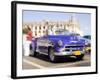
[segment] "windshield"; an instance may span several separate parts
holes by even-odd
[[[69,35],[69,31],[67,30],[61,29],[59,30],[55,30],[56,35],[60,35],[58,34],[65,35]]]
[[[69,32],[68,30],[64,29],[48,29],[48,35],[71,35],[76,36],[80,36],[80,35],[74,32]]]
[[[48,30],[48,34],[51,35],[69,35],[71,33],[67,30],[63,29],[51,29],[53,30]]]

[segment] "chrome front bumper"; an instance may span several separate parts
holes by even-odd
[[[71,51],[64,51],[62,52],[55,52],[54,55],[57,56],[75,56],[74,50],[73,52]],[[84,51],[80,51],[80,55],[84,54],[85,52]]]
[[[80,50],[80,47],[76,46],[76,47],[72,45],[71,46],[65,45],[64,47],[58,50],[58,52],[53,53],[57,56],[66,56],[67,55],[71,56],[75,56],[75,51],[80,51],[80,55],[85,54],[85,47],[82,48],[82,50]]]

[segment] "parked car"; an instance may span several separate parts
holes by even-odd
[[[61,30],[55,30],[55,34],[52,34],[37,38],[34,40],[32,40],[32,42],[30,46],[30,50],[31,54],[29,55],[36,56],[39,52],[39,54],[43,54],[48,56],[50,60],[50,61],[55,62],[60,58],[58,57],[65,56],[72,56],[77,57],[75,58],[80,60],[83,59],[85,53],[84,52],[85,44],[85,40],[80,38],[80,36],[75,34],[76,33],[71,33],[67,31],[62,29],[63,30],[59,29]]]
[[[85,52],[90,54],[91,52],[91,40],[90,39],[86,39],[85,37]]]

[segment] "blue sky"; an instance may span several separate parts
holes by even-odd
[[[65,12],[67,13],[63,12],[52,12],[48,11],[50,12],[46,11],[28,11],[24,10],[23,13],[23,21],[24,23],[29,22],[39,21],[46,20],[51,20],[58,21],[56,20],[61,21],[65,21],[66,19],[66,21],[70,19],[73,14],[75,14],[75,18],[79,21],[81,30],[83,31],[84,35],[90,35],[91,33],[91,14],[87,13],[71,13],[67,12],[69,13]]]

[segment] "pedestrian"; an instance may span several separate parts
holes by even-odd
[[[24,43],[24,56],[29,56],[30,52],[30,46],[32,39],[32,32],[30,27],[28,26],[27,28],[26,39]]]

